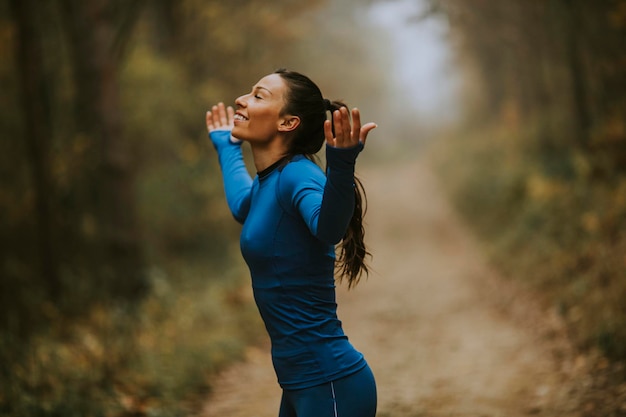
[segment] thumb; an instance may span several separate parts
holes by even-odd
[[[369,132],[377,127],[376,123],[371,122],[369,123],[368,123],[363,126],[362,127],[360,131],[359,139],[364,145],[365,143]]]

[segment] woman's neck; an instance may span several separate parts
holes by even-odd
[[[286,150],[284,145],[278,141],[274,141],[268,144],[257,144],[251,143],[251,148],[254,164],[257,172],[261,172],[284,157],[286,154]]]

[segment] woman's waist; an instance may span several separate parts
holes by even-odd
[[[294,389],[310,386],[335,379],[341,376],[360,369],[365,363],[363,355],[354,348],[345,336],[336,338],[312,340],[302,345],[291,343],[284,345],[272,343],[272,361],[280,383],[284,388],[288,387]]]

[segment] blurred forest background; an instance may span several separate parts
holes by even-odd
[[[451,52],[449,77],[459,83],[454,108],[436,110],[448,117],[421,116],[409,99],[421,91],[398,93],[391,36],[372,17],[384,1],[330,0],[294,1],[132,0],[1,0],[0,5],[0,236],[0,415],[182,415],[210,386],[210,375],[240,355],[245,345],[258,337],[257,311],[240,287],[249,279],[238,252],[238,228],[226,210],[216,157],[205,136],[204,113],[215,101],[231,101],[272,70],[283,66],[309,74],[329,97],[344,99],[380,125],[372,154],[390,158],[396,150],[428,153],[456,205],[482,240],[496,267],[539,291],[565,318],[580,349],[599,349],[616,364],[626,358],[626,1],[542,0],[404,0],[420,7],[398,19],[397,25],[423,25],[428,21],[439,21]],[[401,54],[424,60],[418,37]]]

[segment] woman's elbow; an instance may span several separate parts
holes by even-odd
[[[330,231],[319,231],[316,235],[317,238],[321,241],[327,244],[336,245],[342,241],[344,233],[340,234],[336,231],[332,230]]]

